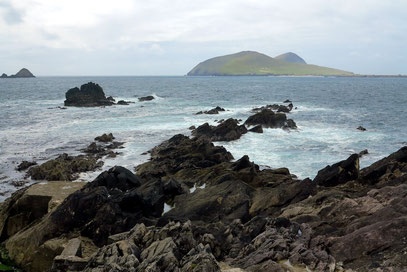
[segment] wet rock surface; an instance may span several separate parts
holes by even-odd
[[[263,170],[246,156],[234,161],[232,155],[221,146],[215,146],[208,137],[187,137],[183,135],[176,135],[150,150],[151,160],[135,168],[136,174],[122,167],[115,167],[99,175],[96,179],[70,195],[53,210],[45,210],[45,205],[39,205],[34,217],[28,219],[28,226],[21,227],[10,207],[18,207],[23,211],[30,208],[23,205],[24,190],[20,191],[0,206],[0,217],[15,220],[15,229],[2,226],[2,238],[12,258],[27,271],[33,271],[73,267],[78,271],[220,271],[224,264],[231,268],[247,271],[302,271],[307,269],[313,271],[400,271],[407,266],[405,255],[407,244],[405,237],[407,225],[407,146],[366,168],[359,170],[359,154],[353,154],[347,159],[320,170],[315,179],[298,180],[285,168]],[[77,252],[82,245],[88,252],[82,256]]]
[[[36,165],[38,164],[34,161],[23,161],[17,166],[16,170],[21,171],[25,170],[31,167],[32,166]]]
[[[40,165],[30,168],[27,173],[27,176],[29,176],[34,180],[62,181],[72,181],[78,178],[79,173],[94,170],[101,167],[103,163],[93,156],[82,155],[74,156],[70,156],[67,154],[63,154],[54,159],[46,162]]]
[[[193,136],[198,137],[205,138],[211,141],[230,141],[239,139],[243,134],[247,133],[247,128],[243,125],[239,125],[238,120],[230,118],[221,123],[217,126],[212,126],[206,123],[193,130],[192,133]]]
[[[265,109],[261,109],[258,113],[256,113],[248,118],[245,122],[245,125],[249,126],[253,126],[260,125],[264,128],[275,128],[292,129],[296,129],[297,127],[295,123],[292,119],[287,119],[287,118],[286,114],[280,112],[276,113],[270,109],[266,108]]]
[[[77,179],[82,172],[93,171],[102,167],[104,163],[100,160],[104,157],[115,157],[121,153],[113,151],[122,147],[123,142],[119,142],[113,141],[115,138],[112,133],[104,134],[95,138],[97,142],[93,142],[82,151],[86,154],[84,155],[71,156],[65,153],[40,165],[30,167],[27,172],[26,176],[34,180],[61,181],[72,181]],[[25,167],[31,163],[27,162],[24,162],[18,166],[23,166]]]

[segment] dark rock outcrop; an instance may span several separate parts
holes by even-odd
[[[112,133],[106,134],[104,133],[103,135],[99,136],[98,136],[93,140],[106,143],[109,142],[113,141],[115,138]]]
[[[211,142],[206,139],[201,138],[197,139],[191,139],[183,135],[178,134],[157,146],[150,151],[151,155],[151,161],[140,165],[136,167],[137,173],[143,176],[150,176],[161,177],[174,174],[181,170],[202,169],[224,162],[230,161],[233,157],[226,149],[220,146],[214,146]]]
[[[200,111],[196,113],[196,115],[203,114],[219,114],[219,112],[225,111],[225,109],[218,106],[210,110],[206,111]]]
[[[361,131],[366,131],[366,128],[362,127],[364,126],[360,126],[356,128]]]
[[[235,119],[229,118],[217,126],[211,126],[207,123],[204,124],[192,131],[192,135],[196,137],[203,137],[208,139],[211,141],[230,141],[239,139],[243,134],[247,133],[247,128],[243,125],[239,125],[239,122]]]
[[[407,192],[407,147],[403,147],[398,151],[366,168],[362,169],[356,178],[356,154],[351,156],[348,160],[336,164],[337,167],[344,167],[354,173],[354,177],[344,172],[346,183],[338,182],[340,175],[335,178],[335,182],[331,183],[330,175],[327,175],[329,187],[318,187],[317,193],[302,201],[291,204],[282,210],[282,216],[288,217],[291,221],[305,223],[311,226],[322,243],[327,246],[329,251],[336,260],[344,263],[346,268],[358,271],[386,270],[401,271],[406,267],[407,262],[401,252],[407,249],[405,242],[402,237],[406,230],[407,222],[406,198]],[[325,184],[320,176],[321,184]]]
[[[3,73],[0,77],[1,78],[7,78],[8,77],[7,74]]]
[[[83,84],[80,88],[76,87],[68,90],[65,95],[66,95],[66,99],[64,102],[64,106],[88,107],[101,106],[109,106],[115,104],[111,100],[106,98],[103,90],[101,86],[92,82],[86,83],[88,84]]]
[[[174,202],[176,207],[165,214],[160,218],[160,222],[168,223],[170,221],[182,221],[184,222],[188,220],[194,221],[215,222],[221,220],[230,222],[239,217],[242,221],[246,221],[249,219],[250,197],[253,189],[243,182],[239,181],[225,181],[225,182],[205,188],[205,190],[197,190],[191,194],[186,194],[176,197]]]
[[[154,96],[149,95],[151,96],[140,97],[137,99],[141,102],[146,101],[150,101],[155,99]]]
[[[257,126],[252,127],[254,128],[249,129],[250,132],[261,133],[263,133],[263,129],[261,125],[257,125]]]
[[[353,154],[346,160],[336,163],[331,166],[328,166],[318,172],[317,176],[314,178],[314,182],[322,186],[334,186],[345,183],[349,181],[357,179],[359,176],[359,154]]]
[[[54,271],[71,269],[79,271],[216,271],[238,268],[248,271],[289,271],[297,269],[317,271],[369,271],[373,270],[400,271],[407,266],[405,237],[407,222],[407,146],[366,168],[359,171],[358,155],[354,154],[347,159],[322,169],[313,181],[309,179],[299,180],[285,168],[262,170],[245,155],[234,162],[230,153],[220,146],[215,146],[206,138],[191,138],[181,135],[177,135],[150,150],[151,160],[137,167],[137,175],[122,167],[114,167],[69,196],[56,208],[47,213],[44,203],[33,210],[42,211],[32,218],[9,212],[15,207],[25,215],[31,214],[30,206],[18,202],[24,193],[16,194],[0,207],[0,232],[11,257],[27,271],[45,271],[53,267]],[[8,228],[8,223],[1,223],[4,217],[14,228]],[[164,211],[165,203],[173,207]],[[88,252],[80,256],[80,248]]]
[[[91,171],[96,169],[102,166],[103,162],[99,161],[96,157],[92,156],[82,155],[74,156],[70,156],[64,153],[56,158],[57,159],[50,160],[40,165],[30,168],[26,175],[30,176],[34,180],[62,181],[72,181],[76,179],[81,172]]]
[[[25,170],[31,167],[32,166],[36,165],[38,164],[34,161],[23,161],[17,166],[16,170],[21,171]]]
[[[290,113],[293,108],[293,104],[291,103],[290,102],[287,106],[283,105],[273,104],[264,106],[257,108],[253,108],[252,111],[253,112],[257,113],[267,109],[270,110],[278,112]]]
[[[275,128],[292,129],[296,129],[297,127],[295,123],[292,119],[287,119],[287,116],[283,113],[274,113],[272,110],[268,109],[264,109],[259,112],[251,116],[245,121],[245,125],[252,126],[261,125],[262,127],[269,128]]]

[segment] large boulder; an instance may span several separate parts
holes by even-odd
[[[3,203],[0,204],[0,241],[3,241],[29,225],[33,222],[41,218],[48,213],[56,208],[67,196],[83,187],[86,184],[82,182],[77,182],[73,183],[69,182],[48,182],[46,183],[37,183],[32,185],[27,188],[19,190]]]
[[[192,131],[192,135],[196,137],[203,137],[208,139],[211,141],[230,141],[239,139],[243,134],[247,133],[247,128],[243,125],[239,125],[239,122],[235,119],[229,118],[217,126],[211,126],[207,123],[204,124]]]
[[[317,175],[314,179],[314,182],[322,186],[334,186],[345,183],[349,181],[357,179],[359,176],[359,158],[358,154],[353,154],[347,159],[343,161],[330,165],[326,166],[325,168],[320,170]]]
[[[245,125],[252,126],[260,125],[265,128],[275,128],[292,129],[296,129],[297,127],[295,123],[292,119],[287,119],[287,118],[286,114],[282,113],[274,113],[272,110],[268,109],[262,109],[260,112],[256,113],[248,118],[245,122]]]
[[[83,84],[80,88],[76,87],[68,90],[66,93],[66,99],[64,102],[64,106],[88,107],[101,106],[109,106],[115,104],[111,100],[107,99],[103,90],[101,86],[92,82],[86,83],[88,84]]]

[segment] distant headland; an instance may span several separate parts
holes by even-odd
[[[34,78],[35,76],[27,69],[26,68],[22,68],[19,72],[14,75],[12,75],[8,76],[7,74],[3,73],[0,77],[1,78]]]
[[[252,51],[243,51],[238,53],[212,58],[200,63],[191,70],[187,75],[190,76],[229,76],[252,75],[257,75],[261,76],[274,75],[303,76],[353,76],[354,74],[350,72],[332,68],[308,64],[300,57],[297,54],[290,52],[280,55],[274,58],[258,52]]]

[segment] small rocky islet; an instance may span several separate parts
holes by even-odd
[[[192,129],[192,136],[176,135],[150,150],[150,160],[130,170],[117,166],[103,172],[94,180],[87,183],[73,182],[79,173],[100,167],[102,157],[118,155],[114,150],[122,146],[111,133],[102,135],[82,150],[83,154],[75,156],[64,154],[40,165],[30,161],[22,162],[18,168],[34,179],[38,174],[39,180],[53,180],[46,183],[42,182],[19,190],[0,205],[0,240],[15,264],[27,271],[303,271],[402,271],[407,265],[405,236],[407,229],[407,146],[364,169],[359,168],[359,159],[363,152],[320,170],[314,179],[300,180],[286,168],[275,169],[260,167],[247,156],[235,158],[224,147],[214,145],[213,141],[233,141],[250,132],[261,132],[265,129],[276,128],[295,130],[298,126],[286,115],[294,108],[290,101],[290,105],[270,105],[252,110],[253,114],[244,122],[230,118],[213,127],[207,123]]]
[[[8,76],[7,74],[3,73],[0,77],[1,78],[35,78],[35,77],[28,69],[24,68],[23,67],[20,71],[13,75]]]

